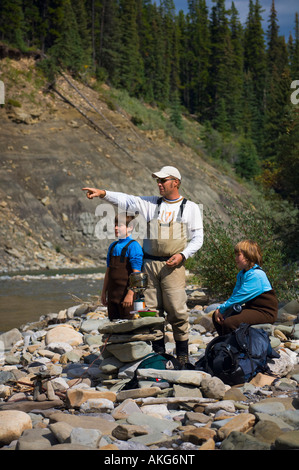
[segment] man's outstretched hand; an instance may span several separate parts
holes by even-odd
[[[86,195],[88,199],[92,199],[95,197],[104,197],[106,193],[106,191],[104,190],[100,190],[100,189],[85,187],[87,188],[82,188],[83,191],[87,191]]]

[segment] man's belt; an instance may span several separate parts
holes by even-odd
[[[159,256],[151,255],[147,253],[144,253],[144,259],[147,259],[161,261],[167,261],[170,257],[172,255],[166,256]]]

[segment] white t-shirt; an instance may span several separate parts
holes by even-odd
[[[126,193],[106,191],[105,200],[110,203],[117,206],[119,210],[135,213],[137,212],[148,222],[156,216],[157,204],[159,197],[155,196],[143,197],[124,194]],[[195,254],[201,247],[203,243],[203,224],[201,211],[199,205],[191,201],[187,200],[180,221],[186,225],[188,238],[189,242],[186,248],[182,252],[186,259]],[[163,198],[160,207],[158,219],[159,220],[164,223],[169,223],[176,220],[178,215],[183,198],[181,196],[178,200],[170,201]]]

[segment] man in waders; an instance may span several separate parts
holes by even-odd
[[[99,197],[123,210],[138,213],[144,218],[147,224],[147,234],[143,241],[144,259],[143,271],[148,274],[148,286],[144,293],[146,307],[158,310],[160,315],[167,314],[167,321],[171,324],[176,345],[176,354],[182,365],[188,361],[188,349],[189,327],[188,315],[186,302],[187,298],[185,288],[185,272],[184,261],[195,254],[201,247],[203,243],[203,224],[199,205],[184,198],[178,193],[181,182],[181,175],[177,168],[170,166],[165,166],[159,172],[151,174],[158,184],[160,196],[136,196],[93,188],[83,188],[87,193],[89,199]],[[153,342],[153,349],[157,352],[165,352],[164,338],[161,340]]]

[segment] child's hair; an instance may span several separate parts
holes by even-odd
[[[235,245],[234,250],[235,254],[243,253],[244,256],[248,262],[251,266],[251,267],[255,264],[262,265],[262,255],[261,250],[259,246],[255,241],[249,240],[244,240],[239,242]]]
[[[119,223],[123,223],[124,224],[128,227],[130,223],[130,227],[134,227],[134,223],[132,222],[135,218],[135,216],[133,215],[131,215],[125,212],[121,212],[121,213],[116,214],[115,219],[115,224]]]

